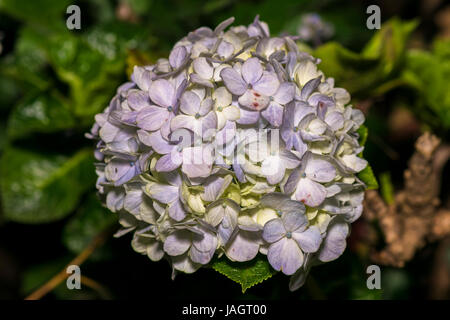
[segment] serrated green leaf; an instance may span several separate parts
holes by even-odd
[[[6,220],[33,224],[51,222],[62,218],[69,214],[77,205],[82,194],[95,184],[95,171],[93,165],[93,158],[91,149],[83,149],[70,157],[62,155],[44,154],[7,146],[0,160],[0,174],[2,178],[1,193],[4,216]]]
[[[270,265],[265,257],[260,255],[251,261],[247,262],[233,262],[225,257],[223,257],[212,262],[212,268],[225,276],[241,285],[243,294],[249,288],[264,281],[273,276],[276,272]]]
[[[372,169],[370,165],[368,164],[365,169],[358,173],[358,178],[362,181],[367,185],[367,189],[378,189],[379,187],[379,185],[376,179]]]

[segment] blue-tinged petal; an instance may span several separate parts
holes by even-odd
[[[153,184],[148,184],[146,187],[146,193],[153,199],[165,204],[168,204],[173,202],[178,199],[179,195],[179,187],[175,186],[152,183]]]
[[[247,89],[247,85],[244,81],[241,76],[237,71],[230,67],[231,68],[226,68],[221,71],[220,75],[222,78],[226,87],[232,93],[239,96],[243,94]]]
[[[295,86],[293,83],[289,82],[284,82],[279,86],[278,90],[273,97],[275,102],[282,105],[286,105],[287,104],[293,100],[295,95]]]
[[[269,243],[273,243],[279,240],[285,236],[286,234],[286,230],[283,223],[281,219],[277,218],[278,219],[273,219],[267,222],[264,226],[262,236],[265,241]]]
[[[284,108],[279,104],[275,102],[273,102],[269,104],[269,105],[266,109],[262,111],[262,115],[271,125],[275,127],[279,127],[282,123],[283,116],[283,112]]]
[[[105,170],[105,175],[108,180],[114,182],[114,185],[118,186],[130,180],[137,174],[134,161],[132,162],[125,160],[117,159],[113,159],[106,165]]]
[[[176,221],[181,221],[186,217],[187,213],[183,206],[183,205],[180,200],[177,200],[170,204],[168,212],[169,212],[169,216]]]
[[[321,159],[315,159],[313,158],[308,161],[305,169],[305,173],[308,178],[315,181],[320,182],[328,182],[332,180],[336,177],[336,170],[334,166],[329,162],[325,160]]]
[[[117,188],[108,192],[106,198],[106,202],[107,208],[113,212],[117,212],[121,210],[123,207],[125,195],[125,192],[123,188]]]
[[[346,239],[349,233],[349,228],[348,224],[342,221],[338,221],[334,220],[336,221],[328,227],[327,234],[324,240],[318,256],[319,260],[323,262],[328,262],[337,259],[344,251],[346,247]]]
[[[170,122],[170,127],[172,131],[175,131],[182,128],[188,129],[194,132],[197,131],[197,127],[195,118],[193,116],[187,115],[176,115]]]
[[[234,50],[234,46],[230,43],[224,40],[222,40],[218,47],[217,52],[222,58],[227,58],[233,54],[235,49]]]
[[[144,144],[150,145],[157,153],[161,154],[165,154],[169,153],[174,149],[174,145],[171,145],[168,141],[163,138],[160,131],[156,131],[152,133],[149,135],[144,130],[144,133],[142,130],[138,131],[138,137],[143,139],[146,143]]]
[[[241,69],[243,80],[248,84],[255,84],[261,77],[263,73],[263,70],[260,62],[258,58],[250,58],[246,60],[242,66],[242,71]]]
[[[293,193],[296,189],[298,183],[301,177],[302,173],[303,172],[299,169],[301,168],[295,168],[289,176],[283,188],[285,193],[288,194],[289,194]]]
[[[272,73],[265,71],[260,79],[253,85],[253,89],[261,94],[268,96],[273,96],[277,91],[280,85],[280,83],[277,77],[274,73]]]
[[[193,262],[198,263],[203,265],[209,263],[213,256],[215,251],[215,249],[208,251],[201,251],[196,248],[197,247],[192,246],[189,253],[189,256]]]
[[[133,90],[128,93],[127,100],[127,102],[129,107],[136,111],[139,111],[144,108],[150,106],[150,99],[148,93],[143,91],[137,90]]]
[[[292,232],[292,237],[299,245],[303,252],[312,253],[317,251],[321,245],[322,239],[319,229],[315,226],[312,226],[301,232]]]
[[[186,60],[187,56],[187,51],[185,47],[183,46],[179,46],[174,48],[171,52],[169,56],[169,61],[171,66],[175,69],[179,68]]]
[[[213,66],[207,61],[205,57],[198,57],[200,58],[196,58],[193,62],[193,67],[194,71],[204,79],[208,79],[208,80],[212,79],[214,71],[214,70]]]
[[[288,200],[290,200],[290,197],[286,195],[279,192],[273,192],[271,193],[266,194],[261,198],[260,202],[263,206],[275,209],[276,210],[281,210],[283,203],[284,203]]]
[[[170,116],[170,112],[166,109],[155,106],[151,106],[142,109],[138,114],[136,120],[138,127],[142,129],[150,131],[154,131],[160,129],[163,124],[168,120]]]
[[[330,127],[333,131],[336,131],[340,129],[344,126],[344,118],[342,114],[342,113],[336,111],[332,112],[326,115],[325,120],[325,121]]]
[[[152,82],[149,89],[149,95],[152,101],[157,104],[163,107],[170,107],[168,106],[174,107],[176,100],[176,94],[174,86],[167,80],[163,79],[159,79]]]
[[[224,177],[216,176],[209,176],[203,184],[205,188],[205,190],[203,194],[202,193],[202,198],[204,201],[211,202],[216,200],[223,192],[229,185],[231,182],[231,176]]]
[[[308,178],[301,178],[297,185],[297,188],[295,194],[295,199],[302,202],[307,205],[311,207],[317,207],[323,202],[326,197],[327,192],[324,186]]]
[[[204,139],[208,139],[213,136],[216,132],[217,126],[217,116],[215,112],[209,112],[206,116],[201,119],[201,132],[196,132],[197,134],[202,136]]]
[[[305,102],[315,89],[316,90],[319,85],[321,81],[321,76],[318,77],[310,80],[302,87],[300,98]]]
[[[136,83],[139,88],[144,91],[148,91],[149,88],[152,81],[152,71],[148,70],[143,67],[135,66],[133,70],[133,72],[131,76],[132,81]]]
[[[282,220],[291,225],[294,224],[296,229],[305,226],[307,223],[306,216],[304,215],[306,211],[305,205],[301,202],[294,200],[289,199],[284,201],[280,204],[279,209],[282,214],[293,214],[292,217],[288,215],[282,217]],[[293,217],[295,221],[288,221],[288,219],[292,219]]]
[[[113,142],[121,129],[118,127],[114,125],[109,122],[106,122],[102,127],[99,132],[100,138],[106,143],[108,143]]]
[[[167,237],[164,243],[164,251],[171,256],[178,256],[184,253],[191,247],[192,241],[192,235],[193,235],[190,231],[186,230],[176,230]]]
[[[185,273],[190,274],[198,270],[202,265],[196,263],[192,261],[188,255],[188,254],[178,256],[174,257],[171,258],[173,267],[174,269]]]
[[[202,234],[201,236],[196,234],[193,236],[192,245],[194,247],[199,251],[202,252],[214,252],[217,246],[217,239],[214,234],[208,231],[204,230],[200,230]]]
[[[300,160],[295,154],[288,150],[282,150],[279,152],[279,156],[284,166],[288,169],[293,169],[299,166],[300,162]]]
[[[299,211],[295,210],[295,201],[290,200],[293,202],[290,206],[283,204],[281,219],[287,232],[292,232],[300,230],[303,231],[306,227],[308,223],[308,219],[304,213],[304,206],[298,206]]]
[[[129,212],[137,216],[140,212],[140,207],[143,201],[143,191],[140,189],[134,189],[127,191],[124,201],[124,209]]]
[[[203,78],[199,75],[195,73],[191,73],[193,74],[190,74],[190,81],[196,84],[207,87],[214,88],[214,87],[213,83],[209,80]]]
[[[240,124],[252,124],[256,123],[259,119],[260,115],[259,111],[249,111],[242,108],[240,110],[240,117],[236,122]]]
[[[190,178],[208,177],[210,175],[214,159],[211,152],[212,150],[209,148],[201,146],[193,147],[184,148],[182,153],[183,159],[182,171]]]
[[[259,232],[255,232],[240,230],[230,240],[226,246],[225,251],[227,257],[231,260],[240,262],[249,261],[256,257],[258,253],[260,245],[260,238],[261,236]]]
[[[201,103],[200,97],[195,93],[191,91],[185,91],[181,97],[180,108],[183,113],[193,116],[197,114],[199,112]]]
[[[182,158],[181,153],[177,152],[176,150],[165,155],[158,159],[158,160],[155,167],[156,171],[161,172],[170,172],[178,168],[182,163]]]
[[[220,241],[220,245],[223,246],[227,245],[228,242],[234,230],[234,228],[231,224],[226,226],[225,227],[224,223],[221,223],[218,227],[217,229],[219,241]]]
[[[198,110],[198,114],[201,116],[204,116],[212,110],[213,104],[214,104],[212,99],[211,98],[207,98],[202,101],[199,111]]]
[[[292,239],[283,238],[280,240],[270,245],[269,249],[267,254],[268,260],[271,265],[275,270],[280,271],[287,275],[292,275],[302,266],[304,257],[302,252],[296,242]]]

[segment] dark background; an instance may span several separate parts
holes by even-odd
[[[304,14],[314,12],[334,27],[334,35],[322,42],[334,41],[358,55],[378,31],[366,29],[366,6],[377,3],[381,8],[381,19],[384,24],[394,17],[407,21],[416,18],[418,25],[411,35],[394,43],[401,54],[379,58],[381,66],[392,63],[395,67],[386,74],[380,69],[356,71],[371,75],[367,86],[351,86],[353,103],[365,112],[370,135],[364,154],[372,166],[376,177],[382,176],[381,191],[402,187],[403,172],[412,153],[415,139],[427,128],[448,142],[450,122],[450,100],[448,89],[450,70],[450,50],[434,59],[434,39],[448,39],[450,32],[450,6],[443,1],[396,1],[274,0],[150,1],[138,0],[50,1],[4,0],[0,6],[0,216],[0,299],[22,299],[46,282],[86,247],[94,236],[110,225],[117,226],[114,215],[101,206],[95,195],[95,176],[91,152],[93,144],[83,137],[93,123],[93,116],[105,107],[119,85],[125,82],[135,64],[154,63],[157,58],[167,56],[174,43],[190,31],[202,26],[213,27],[230,16],[237,18],[234,25],[251,24],[256,14],[269,24],[272,36],[284,32],[296,34]],[[118,239],[110,237],[81,267],[82,274],[94,280],[98,286],[69,291],[64,282],[43,299],[55,299],[215,298],[258,299],[425,299],[433,296],[431,281],[437,263],[450,265],[450,249],[444,250],[444,259],[437,257],[437,244],[428,244],[403,268],[382,267],[382,290],[368,290],[366,269],[371,263],[368,253],[383,245],[379,230],[362,218],[354,224],[347,251],[337,260],[314,268],[304,288],[292,293],[288,289],[288,277],[278,274],[242,294],[240,286],[209,268],[202,269],[192,275],[180,275],[172,282],[170,265],[165,261],[155,263],[132,250],[130,234]],[[409,50],[422,50],[434,60],[443,59],[439,67],[424,65],[430,72],[418,76],[428,87],[391,84],[410,68],[405,56]],[[82,30],[68,31],[65,25],[66,9],[70,3],[81,7]],[[450,169],[447,164],[443,174],[442,201],[448,203]],[[351,80],[344,74],[324,73],[336,77],[337,86],[358,83],[359,73]],[[82,154],[73,167],[65,166],[78,151]],[[316,43],[307,43],[314,52]]]

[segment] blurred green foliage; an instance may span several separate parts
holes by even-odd
[[[431,52],[420,50],[411,50],[407,53],[406,60],[406,66],[403,72],[403,78],[406,83],[411,86],[415,94],[416,100],[415,107],[430,123],[450,129],[450,92],[448,83],[450,78],[450,40],[436,40],[433,45]]]
[[[95,173],[91,142],[83,137],[94,121],[94,115],[106,107],[120,84],[126,80],[135,64],[151,63],[168,53],[173,44],[188,32],[203,25],[213,27],[230,16],[236,17],[236,24],[249,24],[257,14],[270,25],[272,35],[284,32],[295,34],[305,13],[318,11],[324,20],[334,25],[335,33],[333,40],[313,49],[305,44],[301,46],[322,60],[320,67],[326,75],[334,77],[337,85],[350,91],[354,103],[379,97],[400,90],[408,90],[405,99],[411,99],[411,109],[423,124],[436,131],[450,128],[450,92],[447,87],[450,76],[450,41],[435,40],[431,50],[409,50],[409,38],[418,26],[418,20],[406,21],[396,18],[386,21],[378,32],[365,29],[365,9],[362,2],[329,0],[310,1],[304,0],[239,0],[186,1],[128,0],[58,1],[0,0],[0,31],[4,32],[3,49],[0,53],[0,213],[5,221],[29,224],[39,224],[62,221],[62,243],[70,254],[80,253],[97,233],[116,222],[116,217],[103,208],[95,195]],[[354,299],[399,298],[410,286],[408,276],[401,270],[393,270],[383,284],[384,294],[365,288],[364,260],[353,254],[346,254],[341,265],[344,269],[330,275],[325,271],[306,285],[308,294],[313,297],[339,296],[343,286],[347,286],[344,297]],[[38,263],[25,273],[22,293],[28,293],[55,273],[68,260],[64,258]],[[214,268],[242,284],[243,290],[272,275],[270,270],[262,268],[258,279],[250,268],[246,279],[241,279],[219,261]],[[384,132],[385,118],[372,115],[361,130],[361,142],[370,144],[369,130],[374,135]],[[69,4],[78,4],[82,11],[82,30],[69,31],[65,26],[66,9]],[[370,166],[359,175],[371,188],[378,188],[378,183]],[[381,175],[380,182],[385,198],[391,194],[387,176]],[[112,254],[105,251],[97,256],[100,261]],[[246,297],[252,297],[253,287]],[[275,276],[266,282],[274,283]],[[371,154],[366,152],[365,157],[370,158]]]

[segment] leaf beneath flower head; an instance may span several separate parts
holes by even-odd
[[[378,189],[379,185],[376,178],[370,165],[368,164],[362,171],[358,173],[358,178],[362,180],[367,186],[367,189]],[[360,135],[358,141],[361,146],[364,146],[367,140],[368,136],[368,129],[365,125],[361,125],[356,132]],[[363,153],[361,152],[358,156],[362,158],[363,157]]]
[[[359,134],[359,138],[358,141],[361,146],[364,146],[367,140],[368,136],[368,128],[364,125],[362,125],[358,128],[357,133]]]
[[[367,186],[367,189],[378,189],[379,187],[379,185],[376,179],[372,169],[370,165],[367,165],[365,169],[358,173],[358,178],[362,180]]]
[[[233,262],[225,257],[219,259],[215,259],[211,264],[212,268],[225,276],[241,285],[243,294],[249,288],[266,280],[273,276],[276,272],[269,264],[265,256],[259,255],[256,258],[248,262]]]

